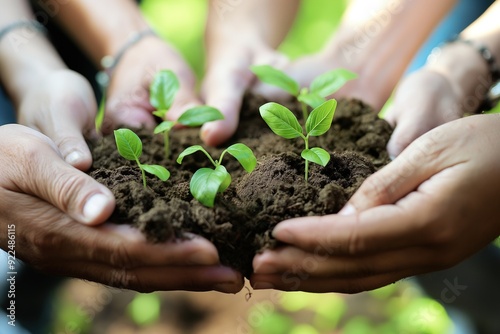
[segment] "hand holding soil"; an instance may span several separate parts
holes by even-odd
[[[339,215],[299,218],[278,223],[272,234],[278,240],[288,245],[273,251],[269,250],[256,257],[253,262],[256,274],[251,278],[254,288],[267,288],[321,292],[335,291],[353,293],[381,287],[406,277],[447,268],[454,265],[487,245],[500,234],[500,208],[497,203],[498,191],[500,187],[500,162],[495,154],[500,148],[500,115],[485,115],[466,118],[448,123],[429,132],[414,142],[394,161],[367,179]]]

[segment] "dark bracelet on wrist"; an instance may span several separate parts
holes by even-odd
[[[500,100],[500,68],[497,63],[495,57],[487,46],[475,42],[471,40],[462,39],[459,35],[456,35],[451,38],[432,50],[431,54],[429,55],[428,60],[432,60],[438,56],[442,48],[451,43],[463,43],[470,46],[475,49],[484,60],[488,68],[491,83],[490,87],[486,87],[488,90],[476,111],[476,113],[481,113],[490,110],[496,106]]]
[[[112,56],[108,55],[102,58],[100,63],[103,69],[96,74],[96,80],[100,87],[103,93],[105,93],[110,81],[111,74],[115,67],[117,66],[121,59],[128,50],[144,38],[148,36],[157,36],[156,32],[151,29],[146,30],[142,31],[135,34],[120,48],[116,55]]]
[[[34,20],[21,20],[12,23],[0,29],[0,41],[7,35],[11,32],[15,30],[23,28],[27,28],[33,31],[37,31],[46,34],[47,32],[46,28],[40,23],[38,21]]]

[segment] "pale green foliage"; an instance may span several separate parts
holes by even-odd
[[[132,131],[128,129],[119,129],[114,131],[115,140],[119,154],[124,158],[131,161],[135,161],[140,169],[142,174],[143,184],[146,189],[146,182],[145,171],[156,176],[162,181],[166,181],[171,176],[168,170],[162,166],[157,165],[153,165],[141,164],[139,159],[142,154],[142,143],[139,137]]]
[[[177,161],[180,165],[184,158],[189,155],[199,152],[203,152],[208,158],[213,165],[215,169],[207,168],[201,168],[194,173],[190,183],[190,187],[191,193],[199,202],[208,207],[213,207],[216,195],[227,189],[231,182],[231,177],[222,163],[223,156],[227,153],[233,156],[242,166],[248,173],[252,172],[256,166],[257,161],[251,149],[240,142],[229,147],[222,152],[218,160],[214,160],[206,150],[201,145],[196,145],[186,148],[178,157]]]
[[[325,102],[313,110],[307,119],[305,124],[306,134],[303,133],[303,129],[294,114],[287,108],[279,104],[272,102],[266,104],[260,107],[260,113],[262,117],[274,133],[286,139],[291,139],[299,137],[303,139],[305,143],[305,148],[301,154],[306,163],[305,168],[305,177],[306,183],[308,178],[308,162],[312,162],[326,167],[330,159],[330,154],[322,148],[317,147],[309,148],[309,137],[322,135],[330,129],[333,119],[337,104],[336,100],[332,99]]]

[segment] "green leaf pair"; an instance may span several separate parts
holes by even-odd
[[[330,159],[330,154],[322,148],[317,147],[309,148],[309,137],[322,135],[330,129],[333,119],[337,104],[336,100],[332,99],[325,102],[313,110],[306,120],[305,128],[306,134],[304,135],[302,127],[293,113],[287,108],[277,103],[271,102],[260,107],[260,112],[261,116],[274,133],[286,139],[291,139],[299,137],[303,139],[305,143],[305,148],[301,154],[306,163],[305,170],[305,180],[308,181],[308,162],[312,162],[322,166],[326,166]]]
[[[144,188],[147,186],[146,181],[145,172],[152,174],[158,177],[160,180],[165,181],[170,177],[170,173],[167,169],[162,166],[156,165],[141,164],[139,160],[142,154],[142,143],[139,137],[132,131],[128,129],[119,129],[114,131],[115,140],[119,154],[124,158],[131,161],[135,161],[140,169],[141,170]]]
[[[150,103],[157,110],[152,113],[164,120],[173,103],[177,92],[180,88],[180,84],[175,74],[169,70],[162,70],[156,74],[150,87]],[[164,133],[164,138],[165,154],[167,158],[170,154],[169,139],[169,133],[175,125],[179,124],[188,127],[197,127],[209,122],[223,119],[224,117],[218,109],[208,106],[197,106],[186,111],[179,117],[177,121],[162,121],[154,130],[154,134]]]
[[[358,76],[354,73],[345,69],[336,69],[325,73],[315,78],[311,83],[310,87],[301,89],[299,83],[282,71],[267,65],[259,65],[251,67],[252,72],[263,82],[280,88],[297,98],[302,105],[303,117],[305,121],[308,117],[307,105],[314,109],[318,107],[326,101],[326,98],[336,92],[349,81],[354,79]]]
[[[201,145],[195,145],[187,148],[178,156],[177,163],[181,164],[185,157],[199,151],[203,152],[208,158],[215,168],[202,168],[196,171],[193,175],[190,182],[190,190],[194,198],[207,207],[213,207],[216,195],[226,190],[231,182],[231,177],[224,166],[221,164],[224,156],[227,153],[237,159],[244,169],[249,173],[253,171],[256,166],[257,161],[251,149],[240,142],[229,147],[222,152],[218,160],[214,160],[206,150]]]

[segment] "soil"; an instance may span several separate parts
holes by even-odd
[[[310,163],[309,182],[304,181],[304,161],[300,156],[304,143],[299,139],[286,140],[274,134],[260,117],[258,108],[267,101],[259,97],[251,96],[244,99],[238,131],[222,148],[206,148],[214,157],[218,157],[224,148],[236,142],[244,143],[252,149],[258,160],[256,169],[250,175],[229,155],[225,156],[223,163],[232,177],[232,183],[224,193],[217,195],[215,208],[207,208],[195,200],[190,193],[189,184],[192,174],[201,167],[212,167],[206,157],[200,152],[185,158],[181,166],[174,162],[181,151],[189,146],[202,143],[199,138],[199,129],[184,129],[171,131],[171,159],[165,159],[162,136],[153,136],[150,131],[136,130],[143,143],[142,163],[164,165],[171,173],[171,177],[165,183],[148,174],[146,190],[142,185],[141,174],[137,167],[118,155],[113,136],[108,136],[96,143],[91,143],[94,161],[90,175],[111,189],[118,202],[110,221],[119,224],[131,224],[141,230],[151,242],[161,242],[181,238],[187,232],[203,236],[217,247],[222,264],[233,267],[248,277],[252,274],[252,260],[255,254],[267,248],[278,246],[270,234],[275,225],[286,218],[337,213],[367,177],[390,161],[385,146],[392,132],[388,123],[378,117],[368,105],[356,100],[340,100],[331,129],[325,135],[310,140],[310,147],[319,146],[330,150],[331,160],[326,167]],[[291,102],[286,104],[300,118],[300,107]]]

